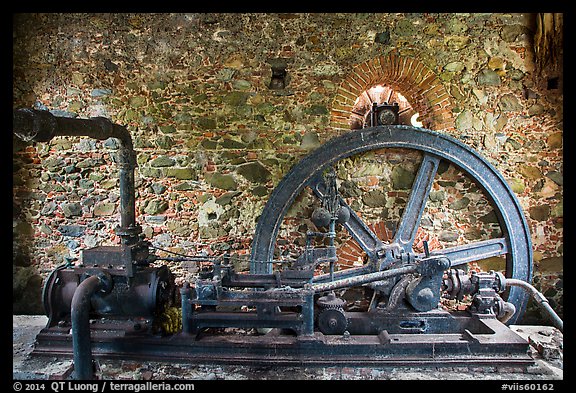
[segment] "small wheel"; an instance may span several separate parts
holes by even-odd
[[[338,335],[342,334],[346,331],[348,326],[348,322],[344,312],[340,309],[326,309],[321,311],[318,315],[317,320],[317,324],[319,329],[323,334],[330,335]]]

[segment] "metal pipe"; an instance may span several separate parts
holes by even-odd
[[[551,307],[546,297],[533,286],[530,284],[522,280],[509,278],[506,278],[506,286],[516,286],[521,288],[527,291],[533,298],[541,309],[543,309],[550,317],[554,326],[558,328],[563,333],[563,321]]]
[[[347,287],[357,286],[402,274],[413,273],[417,271],[416,265],[406,265],[401,267],[393,269],[371,273],[353,277],[346,278],[329,282],[312,284],[311,289],[318,293]]]
[[[503,315],[500,317],[498,317],[498,320],[503,323],[505,323],[514,315],[516,311],[516,306],[515,308],[514,304],[508,302],[504,302],[504,304],[502,312]]]
[[[134,170],[137,166],[135,153],[130,133],[124,126],[118,125],[103,117],[97,117],[86,119],[59,117],[53,115],[47,111],[25,108],[13,110],[13,129],[16,136],[25,141],[46,142],[57,136],[85,136],[100,140],[115,138],[121,143],[116,160],[120,170],[119,176],[120,184],[120,224],[115,231],[122,239],[122,243],[128,245],[136,243],[138,239],[138,235],[142,230],[140,226],[136,224]]]
[[[192,312],[192,306],[190,302],[191,294],[191,290],[189,282],[185,282],[180,290],[181,296],[181,306],[182,314],[181,312],[182,324],[182,334],[192,334],[192,326],[191,322]]]
[[[71,304],[71,312],[72,334],[74,374],[74,379],[81,380],[93,379],[92,354],[91,348],[90,329],[89,315],[92,295],[105,287],[102,279],[98,276],[94,275],[89,277],[80,283],[74,293]]]

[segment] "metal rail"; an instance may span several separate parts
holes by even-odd
[[[310,286],[316,293],[328,291],[360,285],[403,274],[413,273],[417,271],[416,265],[407,265],[399,268],[376,272],[345,278],[339,280],[321,283],[313,284]]]

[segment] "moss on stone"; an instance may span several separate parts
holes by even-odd
[[[222,189],[227,190],[236,190],[238,186],[236,181],[232,175],[225,175],[218,173],[209,174],[205,175],[206,181],[213,187]]]
[[[194,168],[190,168],[186,167],[188,168],[167,168],[165,171],[165,176],[168,177],[173,177],[177,179],[184,180],[197,180],[198,177],[195,169]]]
[[[248,180],[254,183],[265,183],[270,179],[271,175],[270,171],[258,162],[251,162],[246,164],[241,165],[237,168],[236,172]]]

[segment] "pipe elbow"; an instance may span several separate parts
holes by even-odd
[[[42,111],[26,108],[13,110],[13,132],[17,137],[26,142],[34,141],[39,142],[46,142],[51,140],[56,135],[57,127],[56,117],[47,111]]]
[[[81,319],[85,316],[88,316],[90,309],[90,303],[92,295],[98,291],[103,287],[101,278],[97,275],[93,275],[81,282],[74,293],[71,304],[71,316],[73,321]]]
[[[540,308],[545,311],[550,318],[556,328],[557,327],[563,333],[563,321],[552,308],[549,303],[545,296],[529,283],[521,280],[515,279],[507,278],[505,282],[505,286],[516,286],[522,288],[530,294]]]

